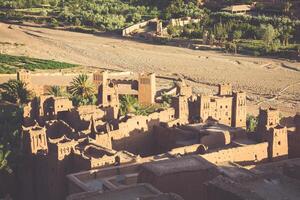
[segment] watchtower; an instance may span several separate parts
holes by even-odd
[[[147,74],[141,73],[140,75],[139,73],[138,96],[138,100],[141,105],[148,105],[153,104],[155,103],[156,85],[156,78],[154,73]]]
[[[234,92],[233,95],[232,113],[232,125],[233,127],[237,127],[246,128],[246,117],[247,113],[246,108],[246,93],[244,92]]]
[[[27,128],[23,127],[23,133],[22,131],[23,137],[23,144],[26,152],[30,154],[36,154],[39,152],[44,152],[42,153],[48,152],[48,147],[47,143],[46,130],[44,127],[41,127],[37,125],[32,127]]]
[[[280,125],[275,126],[277,127],[272,128],[268,131],[267,140],[269,144],[268,149],[268,153],[269,159],[273,161],[276,160],[283,159],[288,157],[288,143],[287,128]]]
[[[97,94],[98,104],[105,106],[112,106],[118,104],[118,94],[114,84],[112,80],[109,80],[107,71],[102,71],[104,72],[97,72],[93,74],[93,82],[96,87],[97,87],[98,95]]]
[[[279,112],[278,110],[274,108],[270,108],[264,109],[265,108],[260,108],[259,111],[258,123],[256,133],[256,138],[258,142],[266,141],[267,137],[266,136],[270,128],[273,128],[279,124]]]
[[[21,69],[17,71],[17,80],[21,81],[27,85],[27,86],[31,85],[31,75],[29,70]]]
[[[188,121],[189,113],[188,105],[188,101],[187,97],[183,95],[178,95],[180,96],[173,97],[172,100],[172,106],[175,110],[175,118],[179,119],[186,122]]]
[[[198,100],[200,107],[199,105],[200,109],[199,111],[200,113],[200,119],[203,123],[204,122],[209,118],[210,115],[211,117],[210,108],[210,97],[206,95],[203,95],[199,96],[197,100]]]

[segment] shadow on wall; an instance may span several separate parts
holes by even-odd
[[[149,122],[147,118],[146,121],[146,127],[136,128],[135,128],[127,133],[123,132],[126,130],[122,129],[119,129],[117,134],[120,134],[124,137],[118,137],[121,139],[116,139],[113,135],[111,136],[112,148],[118,151],[121,150],[125,150],[137,155],[146,156],[154,155],[155,154],[153,130],[154,125],[158,125],[159,123],[159,119],[151,119]],[[139,126],[141,122],[137,120],[136,124],[137,123],[134,127]]]

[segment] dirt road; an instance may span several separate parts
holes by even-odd
[[[187,49],[169,46],[155,45],[129,40],[119,37],[111,37],[71,32],[35,27],[4,24],[0,22],[0,52],[15,55],[24,55],[38,58],[51,59],[81,64],[87,66],[95,66],[103,68],[118,69],[135,71],[139,72],[143,71],[152,72],[163,75],[172,75],[181,76],[189,80],[194,87],[195,91],[202,91],[202,87],[209,89],[215,89],[214,85],[221,82],[231,82],[235,89],[241,89],[246,90],[249,94],[249,98],[254,102],[258,102],[261,95],[268,97],[278,93],[281,89],[289,85],[300,81],[300,63],[295,63],[274,59],[227,55],[222,53]],[[284,105],[292,110],[299,110],[300,92],[300,85],[298,84],[285,91],[281,96],[282,100],[276,101],[276,104]],[[12,45],[15,43],[20,45]]]

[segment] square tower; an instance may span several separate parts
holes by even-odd
[[[229,83],[225,84],[219,84],[218,87],[218,96],[231,96],[232,94],[232,85]]]
[[[112,80],[109,80],[107,71],[102,71],[104,72],[97,72],[93,74],[93,82],[97,89],[98,96],[97,94],[98,104],[105,106],[113,106],[118,105],[119,101],[118,98],[118,94],[115,85]]]
[[[244,92],[234,92],[233,95],[232,113],[232,127],[237,127],[246,128],[246,117],[247,113],[246,108],[246,93]]]
[[[138,91],[138,100],[141,105],[148,105],[153,104],[155,103],[156,85],[156,78],[154,73],[148,74],[141,73],[143,74],[139,74]]]
[[[279,112],[278,110],[274,108],[270,108],[264,109],[265,108],[260,108],[259,111],[258,123],[256,133],[256,138],[258,142],[266,141],[267,137],[266,136],[268,130],[269,132],[269,129],[274,127],[278,125],[279,123]]]
[[[269,159],[273,161],[276,160],[284,159],[288,157],[288,143],[287,128],[280,125],[278,125],[275,127],[270,129],[268,133],[267,138],[269,144],[268,149],[268,153]]]
[[[199,112],[200,120],[201,122],[205,122],[211,115],[210,108],[211,110],[210,101],[210,97],[206,95],[202,95],[198,97],[198,101],[200,106],[199,105],[200,109]]]
[[[182,120],[183,122],[187,122],[189,117],[188,100],[186,96],[182,95],[171,98],[173,99],[172,100],[172,106],[175,110],[175,118]]]
[[[30,127],[29,128],[23,127],[22,136],[23,134],[23,144],[26,152],[30,154],[36,154],[39,152],[48,152],[48,148],[47,141],[46,131],[45,127],[41,127],[37,125],[36,126]]]
[[[21,69],[17,71],[17,80],[21,81],[27,85],[27,86],[31,86],[31,75],[29,70]]]

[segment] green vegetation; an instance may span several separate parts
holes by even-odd
[[[77,65],[67,63],[54,61],[50,60],[46,60],[33,58],[29,58],[24,56],[13,56],[4,54],[0,54],[0,74],[6,73],[9,74],[16,73],[17,69],[23,68],[26,69],[33,71],[37,69],[43,69],[41,70],[52,69],[61,69],[74,67]]]
[[[65,95],[64,91],[61,90],[63,89],[59,86],[55,85],[53,86],[51,86],[48,90],[48,91],[47,95],[54,95],[56,97],[60,97]]]
[[[74,105],[78,106],[79,105],[85,105],[94,104],[96,103],[95,88],[93,84],[88,80],[88,76],[85,74],[81,74],[76,77],[75,77],[71,83],[69,90],[72,96],[72,100]]]
[[[247,132],[255,133],[253,132],[255,132],[257,127],[258,121],[257,117],[256,117],[252,115],[247,115],[246,121],[247,127]]]
[[[21,104],[19,105],[25,104],[29,102],[32,96],[31,92],[26,88],[26,84],[24,82],[17,80],[9,80],[9,81],[0,85],[0,90],[2,91],[1,96],[2,100],[4,100],[12,103]]]
[[[187,16],[196,17],[200,17],[204,12],[203,10],[196,6],[197,1],[192,1],[186,2],[182,0],[165,0],[161,1],[153,0],[129,0],[50,0],[5,0],[0,3],[0,8],[4,9],[4,12],[0,13],[0,17],[7,19],[13,19],[23,21],[34,21],[32,22],[47,24],[54,27],[60,26],[75,26],[79,28],[95,28],[102,31],[106,31],[119,30],[125,27],[141,21],[156,17],[167,19],[174,17],[183,17]]]
[[[138,103],[138,98],[132,95],[122,95],[120,98],[120,114],[123,116],[130,113],[137,115],[142,115],[146,116],[160,109],[162,109],[166,107],[166,105],[162,104],[151,105],[147,106],[143,106]]]
[[[1,120],[0,127],[0,171],[2,170],[8,173],[12,173],[17,163],[15,161],[17,156],[20,155],[20,143],[19,145],[20,139],[20,130],[21,126],[23,109],[20,107],[13,105],[6,105],[2,106],[1,104],[0,109],[0,122]]]
[[[288,1],[279,5],[276,12],[276,16],[264,16],[271,13],[266,8],[262,7],[258,4],[257,9],[257,15],[239,15],[223,12],[219,12],[221,7],[228,5],[243,3],[249,3],[253,2],[240,0],[220,2],[215,1],[211,1],[205,4],[205,7],[199,7],[196,0],[189,1],[179,0],[3,0],[0,4],[0,18],[18,20],[22,22],[27,21],[31,21],[53,27],[64,26],[67,30],[89,33],[93,33],[99,31],[118,31],[135,23],[156,17],[163,19],[186,17],[198,18],[202,20],[196,24],[189,24],[182,27],[176,27],[170,26],[166,29],[172,38],[181,38],[198,39],[207,38],[207,44],[225,47],[227,52],[236,53],[241,53],[255,55],[272,55],[288,57],[297,57],[298,53],[295,45],[300,43],[300,22],[291,12],[292,4]],[[12,73],[14,69],[0,63],[0,73],[3,71]],[[251,43],[254,45],[259,44],[253,48],[246,45]],[[293,42],[292,46],[288,45]]]
[[[215,12],[211,13],[207,12],[202,18],[201,23],[188,24],[183,27],[178,27],[168,26],[168,32],[173,38],[176,37],[194,39],[196,38],[201,39],[206,43],[212,45],[217,45],[225,48],[228,52],[249,54],[258,56],[259,55],[272,55],[288,57],[297,57],[298,51],[298,45],[300,41],[300,20],[292,20],[286,17],[248,16],[250,15],[237,15],[220,12]]]

